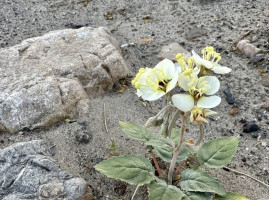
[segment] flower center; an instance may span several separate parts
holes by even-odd
[[[205,113],[204,113],[202,108],[195,106],[194,107],[191,112],[192,119],[195,123],[200,124],[203,122],[204,122],[208,121],[204,118],[206,118]]]
[[[166,92],[166,88],[169,81],[162,69],[152,69],[151,73],[146,77],[146,80],[147,86],[151,87],[152,89],[156,91],[160,90]]]
[[[204,80],[204,77],[200,77],[198,80],[196,78],[193,78],[189,84],[188,87],[189,85],[189,92],[192,97],[193,97],[194,101],[198,101],[200,97],[201,98],[210,88],[210,86],[206,83],[208,82]],[[196,79],[197,81],[196,83]]]

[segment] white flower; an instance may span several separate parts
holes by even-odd
[[[158,99],[164,95],[169,92],[176,86],[180,69],[179,67],[174,65],[174,64],[171,60],[165,59],[158,63],[153,69],[149,68],[141,68],[136,76],[132,82],[132,86],[133,84],[137,90],[137,95],[142,97],[144,100],[153,101]]]
[[[204,67],[204,70],[211,70],[216,73],[219,74],[225,74],[231,72],[231,69],[227,67],[224,67],[218,64],[218,62],[221,58],[220,54],[219,54],[215,52],[213,47],[207,47],[202,50],[203,58],[202,58],[197,54],[193,51],[192,52],[193,57],[196,63],[199,67]]]
[[[190,120],[190,121],[196,123],[194,124],[199,124],[208,123],[208,120],[207,122],[206,117],[210,115],[217,114],[217,112],[212,111],[212,110],[200,108],[196,106],[195,105],[191,111]]]
[[[181,68],[181,73],[184,73],[185,76],[192,76],[192,74],[198,75],[200,71],[201,70],[197,67],[195,67],[196,65],[195,61],[193,57],[189,57],[187,60],[184,56],[183,58],[183,55],[179,53],[179,54],[176,55],[176,58],[178,63],[175,64],[176,66]]]
[[[210,96],[208,97],[203,95],[213,95],[219,90],[220,84],[219,80],[216,77],[212,76],[207,76],[201,77],[198,79],[197,75],[192,74],[194,75],[192,77],[188,76],[183,76],[185,75],[181,73],[179,76],[178,83],[180,87],[189,92],[189,94],[177,94],[172,96],[172,100],[175,106],[180,110],[184,112],[187,112],[192,110],[196,103],[198,107],[203,108],[212,108],[217,106],[221,102],[221,98],[217,96]]]

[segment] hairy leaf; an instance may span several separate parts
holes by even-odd
[[[165,144],[170,146],[170,151],[168,148],[159,146],[154,146],[154,149],[157,154],[160,158],[166,162],[170,162],[172,159],[172,155],[173,155],[172,151],[172,147],[168,139],[167,138],[163,138],[159,140],[162,140]],[[189,154],[189,153],[193,151],[191,147],[188,147],[184,144],[183,144],[178,156],[177,161],[177,163],[187,159]],[[180,136],[180,131],[181,130],[173,128],[171,134],[171,138],[175,145],[176,146],[177,146]]]
[[[155,182],[157,181],[153,181],[149,184],[148,188],[149,194],[149,200],[181,200],[184,195],[184,194],[180,189],[175,186],[171,185],[167,185],[164,181]]]
[[[162,148],[171,152],[173,151],[171,145],[167,144],[167,143],[166,139],[162,138],[158,139],[154,139],[149,141],[144,144],[149,145],[150,145],[154,147],[155,148]]]
[[[232,193],[228,192],[230,193],[225,193],[227,194],[223,196],[217,195],[215,197],[216,199],[221,200],[248,200],[247,198],[238,194]]]
[[[215,179],[205,172],[206,171],[199,170],[185,169],[181,174],[181,181],[180,185],[182,189],[182,190],[186,191],[201,192],[210,192],[215,193],[220,195],[224,195],[226,194],[224,190]]]
[[[224,137],[222,138],[221,138],[204,143],[200,149],[198,151],[198,159],[200,163],[205,165],[210,168],[220,168],[231,162],[231,160],[235,153],[237,149],[238,141],[238,139],[234,137]]]
[[[212,196],[210,195],[205,194],[207,193],[195,192],[185,192],[186,195],[184,196],[182,200],[212,200]]]
[[[110,178],[113,178],[121,180],[134,185],[140,185],[149,184],[152,180],[156,179],[154,175],[155,171],[151,164],[149,160],[141,156],[129,155],[126,155],[122,156],[116,156],[102,162],[94,166],[95,169],[104,174]]]
[[[149,139],[153,139],[154,137],[151,131],[146,128],[145,127],[134,124],[133,123],[125,122],[120,121],[119,123],[124,133],[129,137],[133,139],[145,142],[151,140]]]

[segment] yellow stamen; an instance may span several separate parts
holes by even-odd
[[[202,51],[203,59],[207,60],[213,63],[213,67],[214,66],[221,60],[221,57],[219,53],[215,52],[214,48],[210,46],[205,48]]]
[[[180,53],[176,55],[177,62],[180,64],[181,68],[181,70],[182,72],[186,70],[186,58]]]

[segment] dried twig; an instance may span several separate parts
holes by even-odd
[[[107,127],[106,116],[106,111],[105,102],[103,107],[104,113],[104,123],[106,131],[107,134],[109,132]]]
[[[242,34],[231,43],[233,44],[230,45],[221,52],[222,55],[226,50],[228,50],[236,43],[241,40],[253,31],[251,30],[247,31],[246,33]]]
[[[223,169],[234,172],[235,173],[243,175],[248,177],[258,182],[267,187],[269,187],[269,185],[257,179],[256,178],[242,172],[232,169],[228,167],[223,167]]]

